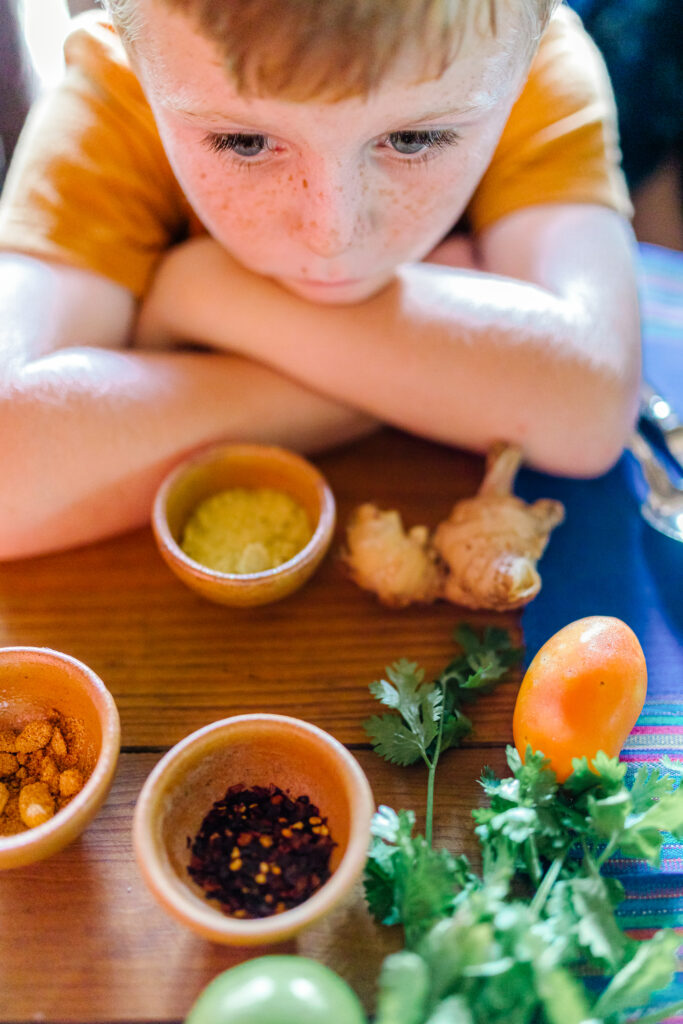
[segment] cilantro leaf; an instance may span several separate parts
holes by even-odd
[[[420,712],[420,705],[419,690],[424,678],[424,671],[406,659],[401,659],[386,668],[390,683],[386,680],[376,681],[370,685],[370,691],[384,704],[399,712],[409,726],[414,729],[419,728]]]
[[[387,668],[388,680],[383,679],[370,684],[370,691],[382,703],[399,713],[372,717],[362,724],[370,738],[376,752],[390,762],[408,766],[421,758],[428,761],[427,752],[429,747],[436,738],[443,709],[441,689],[434,683],[424,684],[424,671],[414,663],[402,659]]]
[[[375,841],[370,848],[364,870],[363,882],[365,898],[370,913],[377,922],[389,926],[401,923],[399,910],[396,904],[393,867],[390,854],[386,851],[383,844]]]
[[[608,839],[612,838],[615,834],[623,830],[627,817],[632,806],[632,801],[628,791],[624,788],[619,791],[601,799],[589,794],[587,798],[587,807],[590,826],[597,837]]]
[[[470,719],[464,715],[457,709],[453,709],[449,715],[444,718],[441,737],[440,751],[441,753],[448,749],[460,746],[462,741],[472,730],[472,723]],[[432,754],[433,750],[428,752]]]
[[[386,805],[380,805],[378,809],[373,816],[371,823],[371,834],[390,844],[396,844],[400,835],[403,833],[410,837],[415,823],[415,815],[413,811],[407,810],[402,810],[398,813]]]
[[[683,774],[683,761],[675,761],[666,755],[660,759],[659,766],[665,771],[671,773],[672,776],[680,778]]]
[[[588,875],[574,878],[566,882],[567,895],[574,914],[574,923],[571,931],[576,937],[577,945],[589,953],[595,963],[602,961],[607,968],[614,970],[620,967],[629,943],[615,919],[611,890],[603,877],[595,872]]]
[[[636,1009],[647,1004],[653,992],[668,985],[673,978],[676,965],[676,954],[681,938],[671,930],[660,930],[650,939],[638,944],[637,952],[627,964],[618,971],[599,998],[594,1008],[594,1014],[603,1017],[609,1017],[619,1011]]]
[[[420,936],[437,920],[450,912],[456,893],[469,883],[470,873],[466,857],[456,858],[444,849],[434,850],[421,835],[411,835],[416,817],[411,812],[401,811],[397,813],[383,805],[373,819],[371,829],[373,837],[366,864],[364,880],[366,900],[374,918],[384,924],[403,923],[407,944],[413,947]]]
[[[426,1024],[474,1024],[475,1019],[472,1013],[468,1007],[466,999],[457,995],[453,995],[448,997],[437,1006],[426,1022]]]
[[[683,789],[679,786],[675,791],[666,793],[652,802],[650,807],[639,814],[630,814],[626,819],[622,832],[614,841],[625,856],[645,858],[652,866],[659,866],[664,831],[670,832],[679,839],[683,837]],[[662,791],[656,778],[649,794]],[[642,805],[642,793],[639,798]]]
[[[592,1020],[592,1024],[597,1024],[591,1014],[585,992],[579,981],[563,968],[555,968],[550,971],[538,971],[535,977],[536,987],[549,1024],[589,1024],[589,1016]]]
[[[511,666],[519,662],[523,653],[522,649],[513,647],[509,631],[491,626],[485,628],[481,637],[466,623],[460,623],[455,630],[452,638],[462,647],[462,653],[448,664],[439,677],[439,681],[445,686],[457,688],[461,699],[470,699],[490,691],[508,672]]]
[[[404,766],[411,765],[424,756],[424,748],[418,737],[395,715],[387,714],[380,716],[373,716],[363,723],[363,727],[370,739],[375,752],[391,763]]]
[[[592,763],[593,769],[589,768],[588,760],[584,757],[573,759],[573,773],[565,783],[566,791],[579,795],[593,789],[600,787],[603,795],[607,796],[620,790],[623,784],[626,772],[626,765],[615,758],[609,758],[603,751],[599,751]]]
[[[421,835],[414,839],[412,862],[404,861],[400,866],[399,883],[401,894],[401,912],[407,948],[415,948],[420,938],[438,920],[449,915],[452,911],[455,897],[467,875],[466,861],[455,857],[446,849],[434,849]]]
[[[654,768],[650,768],[646,765],[641,765],[633,781],[630,790],[634,813],[638,814],[650,807],[653,803],[665,796],[673,790],[673,780],[671,776],[664,774],[660,775]],[[666,769],[666,764],[662,762],[662,767]]]
[[[414,812],[402,810],[398,813],[386,805],[381,805],[371,821],[371,831],[372,839],[365,866],[364,885],[366,901],[373,917],[381,923],[388,925],[399,924],[402,920],[396,892],[396,867],[395,858],[398,850],[410,842],[415,822]]]

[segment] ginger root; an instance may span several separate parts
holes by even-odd
[[[430,546],[427,527],[416,526],[406,533],[398,511],[381,511],[367,502],[356,509],[347,526],[348,551],[344,557],[354,580],[361,587],[375,592],[383,603],[391,607],[403,607],[414,602],[432,603],[442,591],[444,569],[438,559],[436,551]]]
[[[512,493],[514,479],[522,461],[521,449],[497,443],[489,452],[485,477],[475,497],[457,502],[447,520],[438,525],[433,538],[433,545],[448,567],[443,596],[454,603],[477,609],[507,610],[519,607],[529,602],[540,590],[542,581],[535,565],[546,547],[551,530],[565,518],[562,503],[549,499],[541,499],[530,505]]]
[[[432,536],[426,526],[416,526],[406,533],[397,511],[382,512],[371,504],[362,505],[353,513],[347,528],[347,549],[343,557],[352,577],[358,585],[377,594],[383,603],[392,607],[403,607],[414,602],[428,603],[440,598],[474,609],[507,610],[517,608],[529,602],[540,591],[541,581],[536,565],[546,546],[551,530],[565,518],[561,502],[543,498],[530,505],[512,493],[514,480],[523,458],[519,447],[498,443],[489,452],[485,477],[476,495],[456,503],[447,519],[439,524]]]

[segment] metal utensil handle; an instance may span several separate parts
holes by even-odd
[[[628,449],[636,460],[639,465],[648,486],[655,499],[666,499],[674,495],[677,491],[665,469],[657,457],[650,443],[639,432],[633,432],[628,445]]]
[[[665,434],[670,431],[676,429],[680,424],[678,417],[665,398],[660,394],[647,382],[643,381],[641,385],[641,396],[640,415],[654,427]]]

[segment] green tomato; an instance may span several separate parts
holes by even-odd
[[[201,993],[190,1011],[185,1024],[331,1024],[367,1024],[367,1018],[355,993],[335,972],[317,961],[293,955],[272,955],[249,960],[218,975]]]

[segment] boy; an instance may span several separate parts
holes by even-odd
[[[0,210],[0,425],[3,490],[0,502],[0,557],[14,558],[88,541],[146,522],[152,494],[168,467],[197,445],[222,437],[274,442],[309,451],[359,436],[381,421],[450,444],[483,450],[497,437],[522,444],[530,464],[560,474],[591,475],[605,471],[618,456],[633,422],[639,371],[639,337],[626,192],[618,167],[613,105],[603,66],[575,17],[549,0],[176,0],[109,0],[117,35],[95,14],[67,42],[68,73],[61,89],[34,112],[15,159]],[[448,235],[465,213],[472,239]]]

